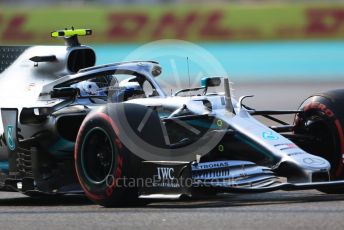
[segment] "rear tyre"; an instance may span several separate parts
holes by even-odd
[[[137,204],[138,198],[137,188],[124,186],[122,178],[135,178],[137,171],[139,162],[120,141],[116,133],[118,129],[114,121],[106,114],[105,109],[90,114],[86,117],[80,128],[75,147],[75,167],[79,181],[87,197],[96,203],[106,207]]]
[[[342,124],[344,124],[344,90],[334,90],[321,94],[312,96],[305,100],[300,107],[300,110],[304,111],[304,113],[298,114],[295,118],[295,128],[294,132],[297,134],[304,134],[313,136],[318,140],[314,144],[301,146],[303,148],[307,151],[313,154],[327,159],[331,163],[330,180],[337,180],[344,179],[344,161],[343,157],[344,151],[344,141],[343,128]],[[319,190],[326,193],[340,194],[344,193],[344,188],[330,188],[328,189],[323,189]]]

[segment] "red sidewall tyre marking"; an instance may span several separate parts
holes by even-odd
[[[337,177],[339,177],[342,175],[344,167],[343,157],[344,151],[344,138],[343,129],[341,123],[337,117],[335,115],[331,109],[327,108],[327,106],[319,102],[312,102],[304,107],[304,111],[306,112],[312,109],[316,109],[320,110],[326,114],[326,116],[334,120],[335,127],[336,127],[338,135],[340,142],[340,149],[339,164],[338,168],[335,173],[336,178]]]
[[[83,182],[83,181],[80,176],[77,169],[77,165],[79,146],[80,148],[81,137],[85,127],[85,124],[90,120],[96,118],[101,118],[107,122],[109,124],[110,124],[117,136],[118,136],[119,132],[119,130],[117,126],[110,117],[106,114],[102,112],[96,112],[91,116],[87,117],[83,122],[79,130],[75,145],[74,156],[76,174],[80,184],[87,196],[94,200],[102,200],[107,198],[111,196],[116,186],[119,179],[122,176],[123,158],[121,155],[118,155],[117,161],[118,163],[116,168],[115,175],[114,179],[110,186],[107,187],[105,191],[106,196],[104,195],[100,195],[90,192],[86,185]],[[113,141],[116,146],[120,149],[124,147],[118,138],[115,138]]]

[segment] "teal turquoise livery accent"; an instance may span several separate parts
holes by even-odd
[[[70,155],[70,153],[74,151],[74,142],[72,142],[62,138],[61,137],[58,141],[49,148],[49,153],[50,151],[53,155],[60,156]]]
[[[267,131],[262,133],[262,137],[267,140],[276,140],[280,138],[272,132],[271,131]]]
[[[9,165],[7,161],[5,162],[0,161],[0,171],[8,171],[9,167]]]
[[[13,137],[14,135],[14,127],[12,125],[8,125],[7,128],[7,142],[8,148],[12,151],[16,148],[15,143],[15,141]]]
[[[201,87],[206,87],[207,81],[208,81],[208,77],[203,77],[201,80]]]

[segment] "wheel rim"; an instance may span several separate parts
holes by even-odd
[[[112,171],[114,164],[114,153],[115,149],[112,142],[110,137],[107,132],[103,129],[99,127],[95,127],[87,132],[84,139],[82,143],[81,154],[81,163],[82,169],[86,178],[92,183],[97,184],[101,184],[105,182]]]
[[[336,145],[336,138],[334,133],[333,132],[334,128],[320,115],[314,115],[308,119],[305,123],[306,128],[319,140],[317,145],[312,147],[312,153],[314,153],[319,156],[324,158],[330,162],[331,166],[335,166],[336,167],[331,167],[331,174],[333,177],[333,174],[337,168],[338,167],[338,163],[336,161],[337,154],[335,153],[337,152]]]

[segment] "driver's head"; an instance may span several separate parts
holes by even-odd
[[[108,87],[113,83],[117,82],[117,79],[110,75],[110,76],[97,77],[77,83],[71,86],[81,89],[80,90],[80,96],[85,96],[83,97],[92,96],[107,96]]]
[[[113,101],[117,102],[131,100],[131,99],[140,98],[144,98],[146,97],[144,92],[142,88],[139,84],[138,82],[121,82],[119,85],[120,89],[121,88],[123,89],[121,90],[114,95],[113,96]]]
[[[74,86],[80,89],[80,96],[105,96],[104,92],[101,90],[100,89],[98,85],[94,82],[90,81],[83,81],[78,83]]]

